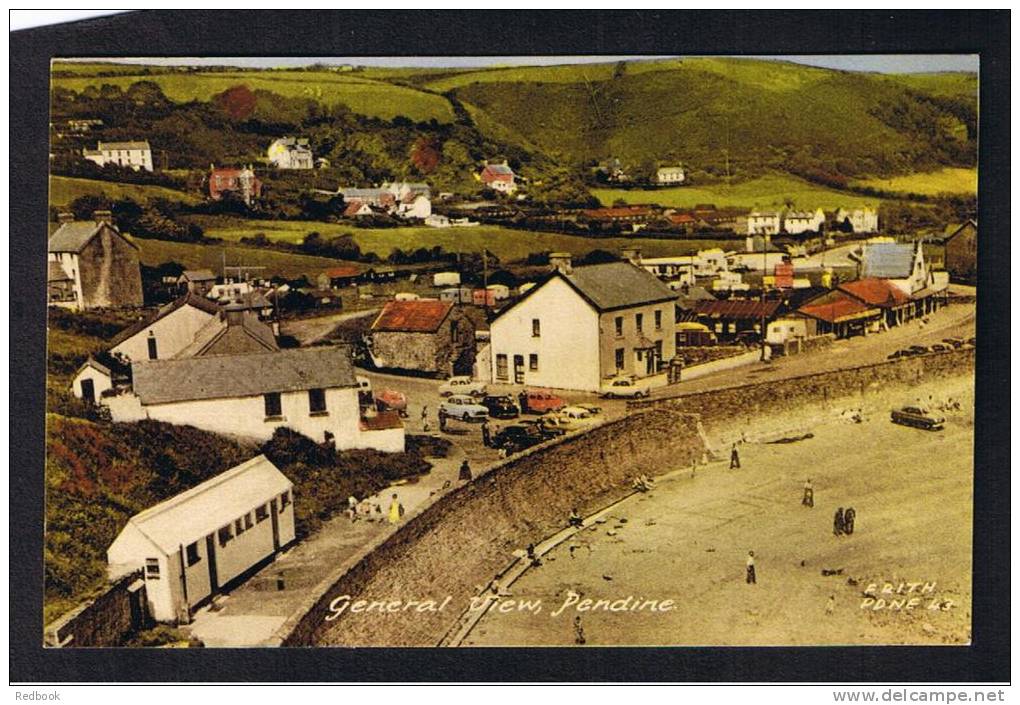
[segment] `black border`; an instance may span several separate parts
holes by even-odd
[[[1009,681],[1009,673],[1009,377],[1009,11],[410,11],[246,11],[149,11],[11,33],[10,106],[11,403],[10,432],[10,678],[12,682],[115,681],[808,681]],[[48,77],[51,56],[284,56],[608,54],[742,54],[923,53],[980,53],[980,282],[975,474],[973,643],[972,647],[475,649],[443,650],[358,649],[215,650],[43,650],[41,644],[42,480],[44,437],[45,264],[42,249],[46,238]],[[279,37],[292,38],[283,49]]]

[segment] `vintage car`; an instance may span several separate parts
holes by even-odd
[[[891,412],[891,421],[898,424],[911,426],[933,431],[943,430],[945,421],[943,417],[934,415],[927,410],[919,407],[902,407]]]
[[[519,423],[524,426],[534,429],[534,432],[539,434],[545,439],[555,438],[565,435],[569,430],[562,426],[557,422],[547,423],[547,415],[535,420],[524,420]]]
[[[557,411],[566,406],[566,402],[558,396],[547,391],[541,390],[527,390],[522,392],[518,395],[520,407],[522,412],[534,414],[543,414],[552,411]]]
[[[564,420],[573,429],[585,428],[593,424],[596,420],[593,413],[583,406],[576,405],[566,407],[559,411],[556,416]]]
[[[487,395],[479,402],[488,409],[490,417],[504,419],[516,418],[520,414],[517,404],[511,395]]]
[[[390,389],[385,389],[374,395],[376,404],[377,410],[382,411],[397,411],[401,417],[407,417],[407,399],[406,395],[398,391]]]
[[[484,396],[487,391],[486,385],[482,382],[473,380],[467,376],[454,376],[445,381],[439,388],[439,394],[444,397],[456,394],[464,394],[474,396]]]
[[[484,421],[488,416],[488,410],[469,395],[463,394],[455,394],[442,401],[439,406],[439,413],[451,418],[463,421]]]
[[[611,380],[607,383],[601,386],[600,395],[606,398],[635,398],[648,397],[650,392],[648,387],[640,384],[633,378],[629,377],[619,377]]]
[[[505,450],[510,453],[518,452],[543,442],[548,438],[535,424],[523,425],[511,425],[504,428],[495,434],[492,443],[494,447]]]

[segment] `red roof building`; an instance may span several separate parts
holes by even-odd
[[[209,195],[212,200],[220,201],[226,192],[234,192],[247,203],[250,204],[252,200],[257,199],[261,196],[262,183],[249,168],[218,168],[212,167],[209,178]]]
[[[475,326],[462,307],[455,307],[452,302],[435,300],[389,301],[372,324],[369,334],[369,352],[374,365],[380,369],[406,370],[442,376],[472,373],[475,356]]]
[[[797,311],[801,315],[817,320],[819,333],[833,333],[838,337],[848,337],[855,334],[864,334],[871,323],[881,319],[882,310],[867,304],[837,289],[822,295],[801,306]]]
[[[910,303],[910,297],[898,287],[889,282],[889,280],[876,278],[866,278],[841,284],[837,288],[864,303],[883,308],[893,308]]]
[[[410,301],[392,301],[387,303],[376,319],[372,326],[372,332],[408,332],[431,333],[437,331],[453,307],[452,302],[433,300],[414,300]]]

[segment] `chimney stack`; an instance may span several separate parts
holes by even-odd
[[[74,215],[69,212],[59,212],[58,215],[58,222],[61,224],[67,223],[74,222]]]
[[[564,274],[570,274],[572,271],[572,257],[570,253],[566,252],[554,252],[549,254],[549,263],[553,270],[557,270]]]
[[[113,220],[111,210],[97,210],[93,212],[93,219],[98,224],[112,224]]]
[[[624,248],[621,252],[624,259],[625,259],[634,265],[640,267],[642,262],[641,253],[641,249],[638,247],[632,247],[630,248]]]

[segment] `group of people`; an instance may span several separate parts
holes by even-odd
[[[632,487],[639,492],[647,492],[655,488],[655,482],[646,475],[642,474],[636,477],[632,483]]]
[[[854,531],[856,512],[852,506],[845,509],[841,507],[837,509],[834,518],[833,532],[835,536],[846,535],[852,535]]]

